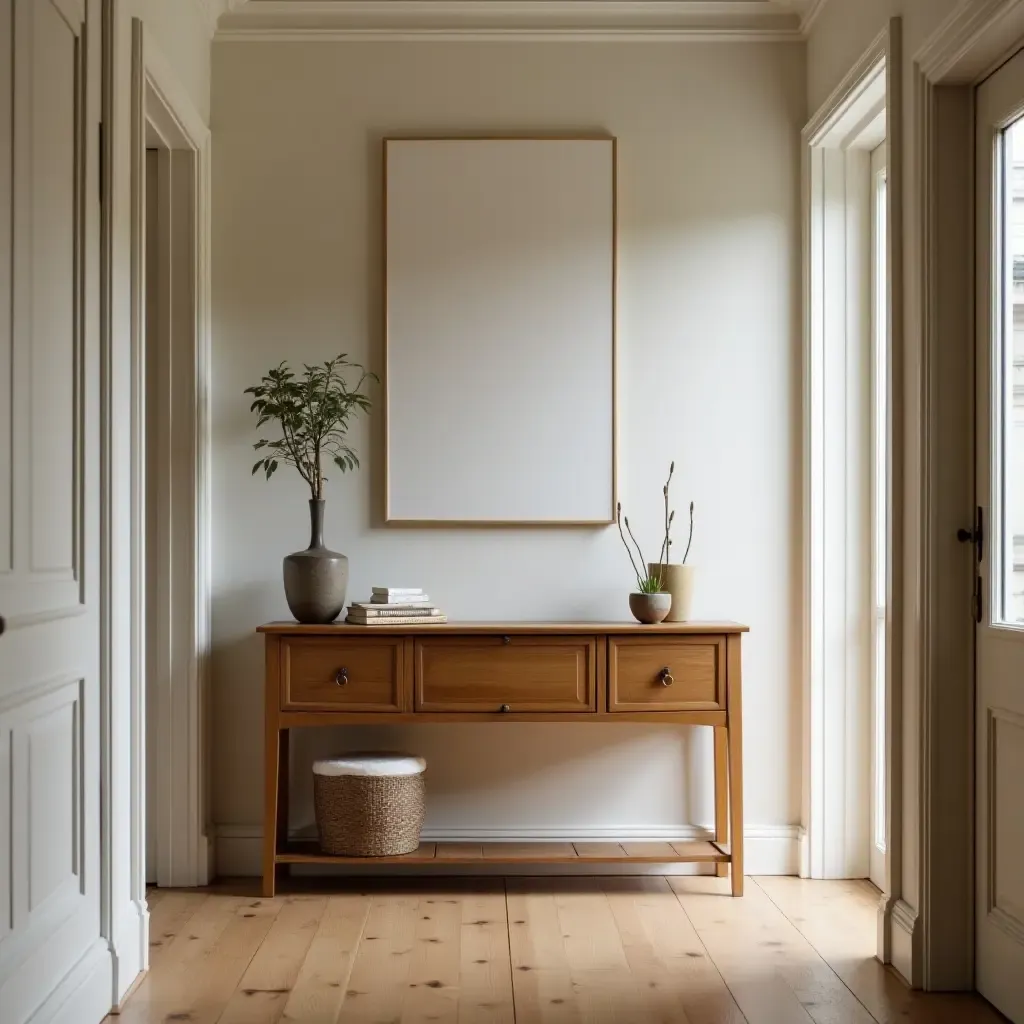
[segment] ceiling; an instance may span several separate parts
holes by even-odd
[[[219,41],[324,38],[351,39],[427,38],[436,39],[537,38],[667,40],[679,39],[792,40],[801,38],[826,0],[199,0]]]

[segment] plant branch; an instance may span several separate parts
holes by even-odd
[[[646,569],[648,563],[645,560],[640,547],[633,534],[629,525],[628,517],[624,517],[625,528],[629,536],[636,548],[641,565]]]
[[[694,530],[694,502],[691,501],[689,509],[690,513],[690,518],[689,535],[686,549],[682,560],[682,564],[686,564],[692,543]]]
[[[618,503],[616,510],[616,520],[620,535],[629,557],[637,580],[638,586],[642,586],[642,578],[639,570],[636,565],[633,555],[625,536],[623,529],[621,510],[621,503]]]
[[[670,549],[671,545],[670,534],[670,529],[672,521],[672,516],[669,511],[669,490],[674,471],[674,460],[670,465],[668,478],[663,488],[664,506],[664,537],[661,550],[659,554],[659,564],[667,564],[670,560]]]

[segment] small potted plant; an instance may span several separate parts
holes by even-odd
[[[663,591],[660,575],[650,571],[629,525],[628,517],[623,517],[621,503],[616,508],[616,519],[621,538],[629,556],[636,578],[637,590],[629,595],[629,610],[640,623],[650,624],[662,622],[668,614],[671,606],[671,595]],[[631,541],[636,550],[639,562],[635,559],[629,541]],[[641,572],[640,566],[645,566],[645,572]]]
[[[257,428],[276,420],[281,436],[276,439],[259,439],[253,448],[264,453],[253,466],[253,475],[262,469],[268,481],[282,463],[293,466],[310,489],[311,540],[308,548],[285,557],[283,568],[286,599],[293,616],[301,623],[332,623],[344,608],[348,577],[348,558],[327,548],[323,540],[325,462],[330,461],[343,473],[359,468],[358,458],[346,439],[351,418],[370,411],[371,399],[362,390],[365,383],[378,379],[342,354],[322,364],[304,367],[304,376],[298,378],[284,361],[264,375],[259,384],[244,391],[253,396],[251,411],[258,415]],[[356,370],[360,374],[354,387],[350,387],[344,374]]]
[[[694,502],[689,504],[689,530],[687,544],[681,562],[672,564],[671,553],[672,542],[670,533],[675,517],[675,510],[669,511],[669,490],[674,470],[674,461],[670,466],[668,478],[663,488],[664,508],[664,537],[658,562],[648,565],[648,575],[656,576],[672,599],[671,608],[664,621],[681,622],[690,620],[695,569],[687,561],[692,544],[694,528]]]

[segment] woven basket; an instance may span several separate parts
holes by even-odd
[[[317,762],[314,766],[314,805],[322,852],[333,855],[359,857],[397,856],[413,852],[418,848],[424,816],[424,762],[420,759],[388,755],[360,754]]]

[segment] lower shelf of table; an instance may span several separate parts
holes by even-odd
[[[316,841],[290,841],[275,854],[277,864],[308,864],[363,865],[389,864],[409,866],[439,864],[466,866],[503,863],[578,864],[582,862],[614,864],[727,863],[731,860],[728,845],[704,841],[635,843],[631,842],[598,842],[576,843],[548,842],[495,843],[427,842],[411,853],[397,856],[367,857],[348,857],[322,853]]]

